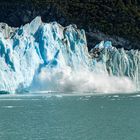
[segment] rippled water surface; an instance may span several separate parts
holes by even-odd
[[[0,96],[0,140],[140,140],[140,95],[137,94],[133,95],[110,95],[92,96],[88,95],[82,96],[83,95],[75,96],[60,96],[60,94],[54,96],[45,94],[37,94],[33,95],[4,95]]]

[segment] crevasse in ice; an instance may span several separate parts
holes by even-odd
[[[103,41],[98,45],[95,48],[100,50],[100,54],[96,57],[92,57],[88,52],[86,38],[84,30],[80,30],[74,25],[63,27],[56,22],[48,23],[43,23],[40,17],[36,17],[31,23],[25,25],[18,28],[12,28],[4,24],[0,24],[0,90],[3,91],[15,92],[16,91],[22,91],[26,89],[29,91],[39,91],[43,90],[56,91],[64,91],[101,92],[111,92],[130,91],[139,89],[140,74],[140,55],[139,51],[126,51],[123,49],[118,50],[112,46],[110,41],[105,42]],[[127,87],[124,85],[127,84]]]

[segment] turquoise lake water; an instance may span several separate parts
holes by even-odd
[[[140,95],[117,95],[85,96],[50,96],[45,94],[33,95],[4,95],[0,96],[0,140],[140,140]]]

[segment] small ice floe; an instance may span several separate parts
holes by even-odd
[[[62,98],[64,96],[60,94],[56,94],[58,95],[55,95],[55,97]]]
[[[8,105],[10,106],[3,106],[0,108],[5,108],[9,109],[14,108],[20,108],[25,106],[12,106]]]
[[[13,106],[2,106],[2,108],[10,108],[8,109],[15,107]]]
[[[140,94],[136,95],[130,96],[133,97],[140,97]]]
[[[112,97],[117,98],[119,97],[119,95],[115,95]]]

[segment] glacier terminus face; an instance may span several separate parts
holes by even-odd
[[[103,41],[94,47],[89,53],[88,51],[86,38],[84,30],[77,29],[76,25],[72,25],[64,27],[55,22],[49,23],[43,23],[40,17],[36,17],[31,23],[25,25],[18,28],[13,28],[3,23],[0,24],[0,91],[7,91],[15,93],[18,92],[22,92],[26,90],[30,92],[41,91],[57,91],[62,92],[66,91],[95,92],[108,92],[106,93],[115,92],[129,92],[136,91],[140,89],[140,52],[137,50],[133,50],[127,51],[123,49],[117,49],[113,47],[110,41],[105,42]]]

